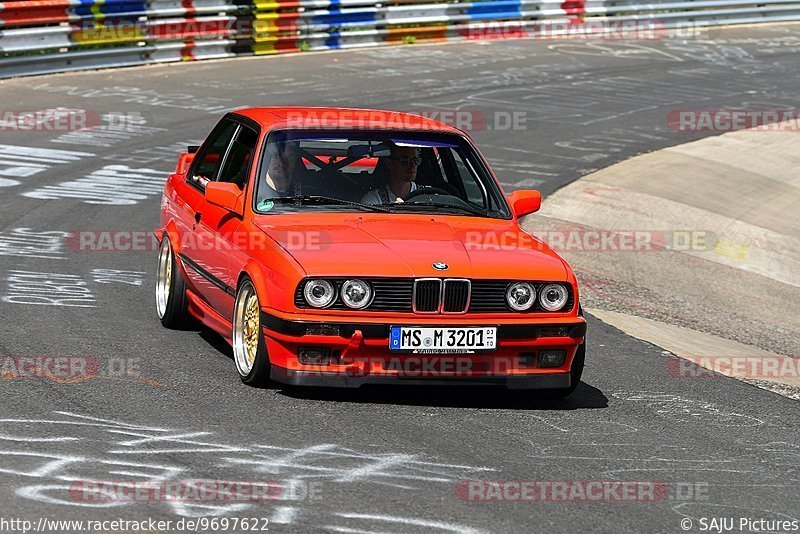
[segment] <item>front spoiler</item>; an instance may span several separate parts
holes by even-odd
[[[499,386],[514,390],[521,389],[546,390],[570,388],[571,384],[571,374],[567,372],[562,373],[514,376],[442,377],[431,378],[403,377],[394,375],[376,374],[357,375],[344,373],[329,373],[313,371],[296,371],[272,365],[270,373],[271,380],[279,383],[296,386],[309,386],[351,388],[357,388],[367,384],[376,385],[455,386]]]

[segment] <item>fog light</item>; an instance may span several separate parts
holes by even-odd
[[[539,367],[543,368],[558,367],[562,366],[565,360],[566,355],[566,351],[562,350],[544,350],[539,352],[538,361]]]
[[[301,365],[330,365],[331,362],[330,349],[321,347],[300,347],[298,351],[298,360]]]

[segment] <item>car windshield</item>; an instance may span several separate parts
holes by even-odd
[[[294,131],[275,131],[269,135],[260,168],[255,203],[256,213],[339,211],[370,211],[392,213],[431,213],[499,218],[510,218],[510,212],[501,192],[479,155],[465,139],[456,135],[415,132],[364,131],[352,132],[329,132]]]

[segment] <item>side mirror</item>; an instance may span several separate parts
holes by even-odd
[[[510,204],[515,215],[519,218],[535,212],[539,210],[541,206],[541,192],[534,190],[518,190],[511,193],[508,198]]]
[[[177,164],[175,174],[186,174],[190,167],[195,155],[194,153],[182,153],[180,156]]]
[[[239,215],[243,215],[244,199],[244,193],[236,184],[223,182],[209,182],[205,188],[205,192],[206,200],[210,203],[216,205]]]

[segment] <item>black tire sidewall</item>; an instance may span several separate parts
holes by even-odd
[[[166,235],[162,238],[169,244],[170,252],[171,272],[170,287],[164,315],[161,319],[162,325],[168,328],[178,328],[186,325],[188,321],[187,301],[185,283],[178,264],[174,250]]]

